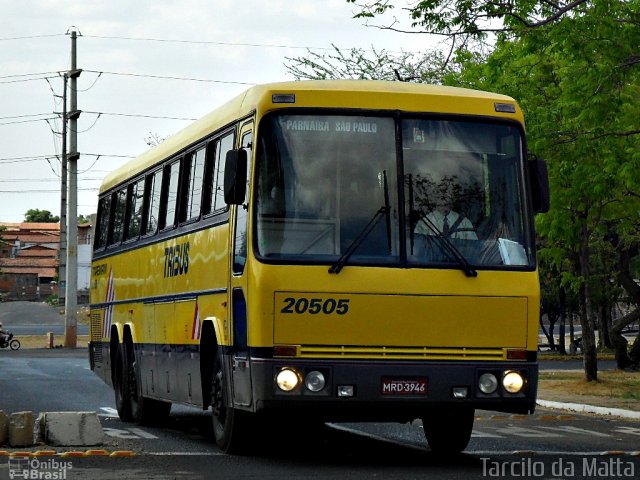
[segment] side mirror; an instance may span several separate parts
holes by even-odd
[[[224,196],[225,202],[229,205],[235,204],[239,205],[245,202],[247,175],[247,151],[243,149],[238,150],[229,150],[226,155],[224,181]]]
[[[532,208],[534,213],[545,213],[549,211],[550,205],[550,191],[548,173],[546,162],[534,156],[528,161],[529,169],[529,178],[532,197]]]

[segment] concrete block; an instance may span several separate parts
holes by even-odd
[[[0,446],[8,444],[9,436],[9,419],[4,411],[0,410]]]
[[[32,446],[34,442],[33,415],[32,411],[24,411],[12,413],[9,420],[9,445],[12,447],[21,447]]]
[[[55,446],[87,446],[100,445],[103,441],[104,437],[104,433],[96,412],[46,412],[39,415],[39,428],[40,440],[48,445]]]

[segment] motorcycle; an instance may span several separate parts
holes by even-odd
[[[9,333],[7,333],[6,337],[1,340],[0,343],[0,348],[9,348],[12,350],[17,350],[19,349],[21,345],[19,340],[13,338],[13,334]]]

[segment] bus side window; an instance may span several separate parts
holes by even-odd
[[[99,204],[98,213],[97,230],[95,238],[94,250],[100,250],[106,247],[107,244],[109,221],[111,210],[111,194],[100,199]]]
[[[145,235],[155,234],[158,228],[162,181],[163,170],[161,169],[147,176],[145,190],[145,202],[146,206],[145,225],[143,231]]]
[[[123,188],[115,194],[115,201],[112,227],[109,245],[116,245],[122,242],[124,229],[125,214],[127,202],[126,203],[127,193],[127,189]]]
[[[165,167],[165,192],[163,195],[162,201],[160,229],[167,229],[175,227],[177,205],[178,207],[178,197],[180,170],[180,160],[177,160]]]
[[[125,240],[137,239],[140,235],[143,209],[143,203],[144,185],[142,179],[129,186],[128,200],[127,217],[125,235]]]
[[[184,192],[181,196],[181,205],[180,222],[188,221],[197,219],[200,215],[202,199],[202,192],[206,151],[204,147],[186,156],[184,160],[185,165],[183,172],[184,179],[182,187]]]
[[[215,166],[212,179],[212,195],[211,199],[212,211],[222,210],[227,207],[226,203],[224,200],[224,172],[226,156],[226,152],[233,149],[234,141],[234,136],[232,131],[230,133],[221,138],[217,146],[216,151]]]
[[[247,235],[248,211],[242,205],[238,205],[236,212],[236,224],[234,250],[233,274],[242,274],[246,263],[247,253]],[[247,168],[247,184],[251,176],[251,160],[252,156],[251,152],[253,139],[252,132],[247,132],[242,137],[241,147],[247,150],[248,163]],[[249,193],[249,189],[247,185],[245,202],[248,203]]]

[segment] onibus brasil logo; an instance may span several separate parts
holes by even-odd
[[[72,469],[72,462],[68,461],[61,461],[53,458],[44,460],[36,458],[27,459],[23,458],[9,458],[8,467],[10,479],[56,480],[66,480],[68,470]]]

